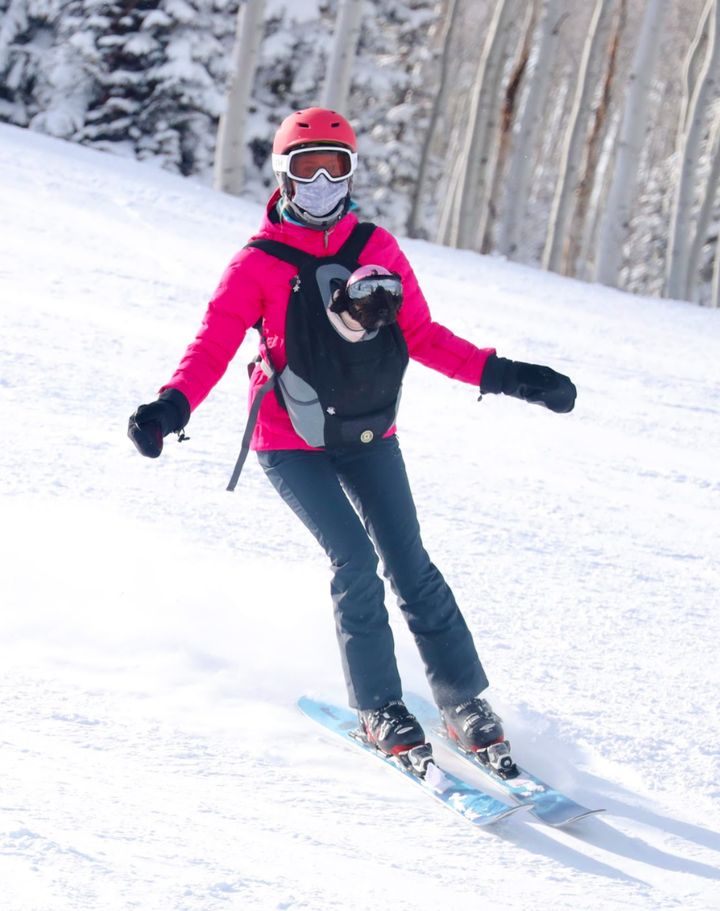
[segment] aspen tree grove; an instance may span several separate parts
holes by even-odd
[[[150,0],[137,4],[83,0],[0,0],[0,121],[158,165],[225,191],[265,202],[275,185],[269,153],[277,124],[292,110],[319,104],[342,109],[357,130],[361,163],[354,190],[361,213],[394,231],[513,260],[626,290],[717,306],[720,284],[717,192],[720,173],[720,0],[597,0],[583,5],[564,0]]]

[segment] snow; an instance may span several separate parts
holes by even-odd
[[[125,436],[127,416],[169,378],[227,261],[257,226],[261,209],[159,170],[4,125],[0,129],[0,223],[3,566],[0,587],[1,724],[0,907],[1,911],[280,909],[449,909],[498,906],[508,909],[717,909],[720,905],[719,563],[720,313],[681,303],[632,297],[482,256],[404,241],[438,321],[505,356],[549,364],[572,375],[580,393],[575,413],[561,417],[504,397],[477,398],[475,390],[412,364],[403,402],[400,435],[429,551],[452,585],[474,633],[517,758],[578,800],[610,811],[566,831],[553,831],[523,814],[484,832],[473,829],[363,757],[324,737],[294,706],[303,691],[344,701],[323,554],[269,486],[252,457],[234,495],[224,491],[241,439],[252,338],[246,341],[223,381],[193,417],[183,445],[168,440],[161,460],[142,460]],[[406,686],[428,694],[418,657],[393,606],[398,652]]]

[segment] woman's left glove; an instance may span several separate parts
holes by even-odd
[[[128,424],[128,436],[142,455],[151,458],[159,457],[163,448],[163,438],[172,432],[183,430],[188,421],[191,411],[189,403],[185,395],[177,389],[166,389],[154,403],[141,405],[130,418]]]
[[[566,413],[572,411],[575,403],[577,392],[576,388],[568,377],[555,371],[549,367],[517,362],[491,354],[486,361],[481,378],[480,389],[481,393],[497,394],[501,393],[543,406],[556,413]]]

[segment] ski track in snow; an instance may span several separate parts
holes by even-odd
[[[167,380],[199,324],[207,299],[227,262],[258,224],[260,209],[163,172],[0,125],[0,231],[3,572],[0,577],[0,771],[0,911],[279,909],[447,909],[501,905],[508,909],[717,909],[720,905],[719,537],[720,313],[682,303],[633,297],[473,254],[405,241],[437,320],[505,356],[549,364],[571,375],[579,388],[578,408],[560,417],[503,397],[478,398],[474,390],[412,364],[403,399],[399,430],[429,552],[452,584],[474,634],[518,760],[588,806],[606,806],[609,814],[557,832],[520,816],[478,832],[363,758],[326,739],[295,710],[302,691],[344,700],[323,555],[270,488],[252,457],[235,494],[224,491],[239,446],[253,339],[246,340],[223,381],[193,417],[183,446],[169,440],[160,461],[141,460],[125,436],[128,414]],[[406,687],[428,691],[410,638],[393,608],[399,657]],[[448,768],[467,776],[452,757],[441,756]]]

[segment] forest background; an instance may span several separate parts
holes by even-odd
[[[264,203],[276,184],[270,161],[272,138],[279,122],[293,110],[319,104],[343,111],[357,129],[361,162],[354,193],[365,219],[378,221],[396,233],[490,254],[637,293],[676,298],[716,307],[720,301],[717,188],[720,177],[720,0],[342,0],[0,0],[0,120],[142,161]]]

